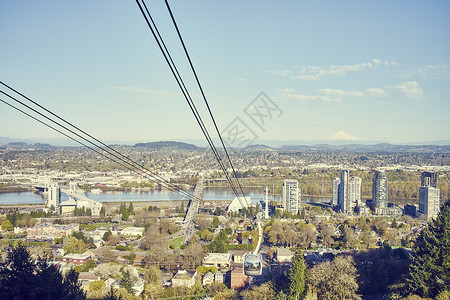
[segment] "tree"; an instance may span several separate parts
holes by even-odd
[[[80,240],[75,237],[70,237],[64,246],[64,250],[66,254],[69,253],[83,253],[86,251],[86,247],[85,243],[81,240]]]
[[[346,225],[343,225],[343,242],[345,247],[350,248],[354,248],[356,245],[358,241],[358,237],[356,234],[354,229]]]
[[[95,275],[100,276],[101,280],[106,280],[110,278],[117,278],[120,273],[120,266],[116,264],[103,263],[98,265],[93,269],[94,276]]]
[[[335,231],[334,226],[330,224],[326,224],[321,228],[319,236],[321,237],[323,243],[325,248],[328,248],[330,244],[334,243],[333,242],[333,238],[334,232]]]
[[[151,283],[147,283],[149,284],[145,284],[144,291],[143,290],[144,298],[145,299],[158,299],[165,298],[166,289],[161,285],[159,284]]]
[[[129,214],[128,210],[124,210],[122,213],[122,220],[127,221],[128,221],[130,213]]]
[[[407,291],[425,297],[433,298],[445,290],[450,286],[450,201],[447,201],[442,207],[436,219],[429,222],[427,227],[423,229],[416,241],[415,245],[413,249],[412,264],[410,265],[409,276],[407,280]]]
[[[214,217],[213,222],[213,227],[216,228],[219,226],[220,222],[218,218],[219,217]]]
[[[289,288],[290,292],[290,298],[295,300],[303,298],[305,293],[306,269],[306,265],[303,257],[303,253],[301,250],[297,250],[292,260],[292,267],[290,273],[290,284]]]
[[[237,295],[237,291],[229,289],[224,289],[224,290],[219,292],[214,295],[214,299],[219,300],[231,300],[238,299]]]
[[[81,284],[78,280],[78,273],[71,269],[72,270],[68,271],[64,278],[64,280],[63,284],[65,285],[65,289],[64,293],[67,297],[67,299],[72,299],[77,300],[86,299],[86,295],[81,286]]]
[[[357,271],[350,259],[341,257],[337,257],[331,262],[324,262],[317,265],[310,269],[307,276],[308,282],[313,291],[317,293],[319,299],[327,300],[338,299],[361,299],[356,293],[358,289],[358,284],[356,278]]]
[[[128,211],[130,215],[133,214],[134,214],[134,209],[132,201],[129,205],[128,210]]]
[[[148,283],[155,284],[159,283],[159,282],[161,278],[161,272],[160,268],[156,265],[151,265],[148,270],[145,271],[144,276],[144,280]]]
[[[89,283],[89,289],[92,293],[92,291],[96,291],[100,290],[105,286],[105,282],[102,280],[95,280],[97,281],[93,281]]]
[[[103,205],[100,211],[100,216],[105,216],[106,214],[106,210],[104,206]]]
[[[14,229],[14,227],[10,220],[6,220],[2,223],[1,227],[3,231],[10,231]]]
[[[106,231],[103,235],[102,240],[104,240],[106,243],[112,235],[112,234],[111,230]]]
[[[112,287],[111,287],[110,291],[107,293],[103,299],[104,300],[122,300],[122,299],[121,295],[116,294]]]
[[[23,244],[19,244],[18,246],[9,250],[5,267],[0,269],[0,299],[61,299],[65,300],[73,299],[77,300],[86,299],[86,295],[78,282],[78,274],[72,269],[63,277],[56,267],[43,259],[38,260],[37,262],[32,260],[28,251]]]
[[[274,299],[276,293],[273,285],[271,282],[267,282],[258,286],[259,285],[254,285],[251,289],[247,289],[240,293],[243,300],[251,300],[255,299],[264,300],[269,300]]]
[[[124,288],[125,288],[128,293],[132,295],[134,295],[134,290],[133,288],[134,284],[129,270],[125,270],[123,273],[120,285]]]

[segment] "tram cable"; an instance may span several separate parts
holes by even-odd
[[[186,191],[171,183],[159,175],[136,162],[109,146],[105,144],[91,135],[75,126],[71,123],[60,117],[23,94],[14,89],[8,85],[0,81],[1,84],[13,91],[42,109],[79,131],[103,146],[103,147],[96,144],[92,141],[84,137],[56,121],[33,108],[11,95],[5,92],[0,90],[1,93],[42,117],[57,125],[95,147],[109,154],[110,156],[105,155],[104,153],[100,152],[71,136],[35,117],[29,114],[15,106],[5,101],[0,99],[0,101],[44,125],[52,129],[78,143],[88,148],[122,166],[140,175],[145,174],[146,177],[152,180],[189,199],[194,195]]]
[[[142,4],[137,0],[135,0],[148,26],[152,33],[154,38],[158,45],[175,79],[191,109],[206,139],[227,179],[227,180],[235,195],[238,198],[243,208],[244,206],[233,181],[228,172],[204,124],[200,116],[179,72],[168,50],[146,5],[144,0],[142,0]],[[233,171],[234,177],[237,181],[243,196],[245,197],[241,186],[237,178],[236,173],[223,141],[210,109],[206,101],[207,106],[222,143]],[[192,63],[189,57],[189,60],[191,67],[194,71]],[[198,84],[200,83],[195,73]],[[204,96],[203,88],[201,89],[203,96]]]
[[[138,0],[136,0],[137,4],[141,11],[147,24],[153,35],[174,77],[186,100],[209,145],[212,150],[214,155],[225,175],[227,180],[229,183],[236,197],[238,197],[237,189],[235,187],[226,169],[214,144],[200,115],[197,110],[195,105],[185,84],[176,66],[154,21],[149,11],[147,6],[143,0],[142,7]],[[145,8],[145,13],[144,11],[143,7]]]
[[[234,177],[236,180],[240,189],[243,199],[246,199],[241,185],[238,179],[237,174],[233,165],[230,157],[223,140],[212,112],[209,105],[205,94],[191,59],[186,46],[183,39],[180,31],[168,2],[168,0],[165,0],[165,3],[173,23],[180,41],[183,47],[186,56],[200,91],[214,126],[220,140],[225,153],[233,172]],[[242,204],[241,202],[241,206],[244,207]],[[248,207],[248,202],[247,205]]]

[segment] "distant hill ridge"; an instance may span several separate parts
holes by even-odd
[[[199,150],[203,149],[195,145],[181,142],[171,141],[156,141],[158,142],[138,143],[133,146],[134,147],[142,147],[156,149],[170,148],[174,148],[188,150]]]
[[[413,152],[417,153],[424,152],[431,152],[446,153],[450,152],[450,145],[397,145],[386,143],[378,143],[380,144],[371,145],[355,144],[337,145],[321,144],[309,146],[305,145],[286,145],[279,148],[280,150],[297,151],[330,151],[353,152],[395,152],[400,153]]]
[[[244,148],[229,148],[230,151],[262,152],[283,151],[303,151],[342,152],[379,152],[402,153],[450,153],[450,140],[448,144],[444,145],[424,144],[403,144],[403,145],[387,143],[368,144],[354,143],[336,145],[336,144],[321,143],[313,144],[297,144],[297,143],[281,145],[276,147],[260,144],[249,145]],[[42,150],[46,150],[70,147],[80,147],[80,145],[69,146],[55,145],[48,143],[36,142],[31,139],[23,140],[15,140],[0,137],[0,149],[10,149],[25,150],[29,149]],[[153,142],[138,143],[134,145],[126,145],[122,143],[116,143],[110,146],[138,147],[158,150],[167,148],[191,151],[200,151],[207,148],[201,147],[191,143],[172,141],[155,141]]]

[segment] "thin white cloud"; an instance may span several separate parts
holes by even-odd
[[[364,96],[364,93],[360,91],[346,91],[339,89],[331,89],[327,88],[325,89],[318,89],[319,92],[324,93],[327,95],[347,96],[358,97],[360,97],[359,98]]]
[[[280,92],[285,93],[292,93],[290,94],[294,93],[295,90],[290,88],[284,88],[282,89],[276,89]]]
[[[371,88],[367,89],[367,91],[368,93],[379,97],[383,97],[386,96],[386,93],[384,89],[380,88]]]
[[[297,100],[303,102],[314,101],[333,102],[340,102],[335,99],[331,98],[327,96],[320,96],[299,94],[289,93],[281,93],[280,96],[295,100]]]
[[[286,77],[293,72],[289,70],[272,70],[274,69],[270,70],[269,69],[268,73],[271,74],[277,75],[282,77]]]
[[[450,66],[441,64],[442,65],[429,65],[413,68],[403,70],[399,70],[394,73],[394,76],[407,79],[410,78],[415,78],[420,77],[424,79],[441,79],[450,78]]]
[[[246,78],[238,78],[239,81],[243,82],[247,82],[249,80]]]
[[[423,95],[423,91],[418,82],[416,81],[409,81],[392,87],[393,89],[406,95],[411,98],[419,98]]]
[[[270,70],[269,73],[283,77],[288,77],[289,75],[291,79],[302,80],[319,80],[324,77],[339,76],[345,76],[351,72],[358,72],[365,71],[369,69],[377,68],[383,66],[387,66],[395,64],[394,62],[384,61],[377,59],[373,59],[373,60],[366,62],[356,64],[344,65],[313,66],[305,66],[295,67],[294,70]]]

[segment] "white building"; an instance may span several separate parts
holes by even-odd
[[[360,206],[361,204],[361,182],[362,182],[361,178],[357,177],[351,177],[349,181],[349,192],[350,202],[353,209],[356,206]]]
[[[430,186],[423,186],[419,188],[419,212],[427,216],[427,219],[435,218],[439,212],[440,208],[440,189]]]
[[[178,270],[176,274],[174,276],[171,281],[172,283],[172,287],[190,287],[194,285],[197,274],[197,272],[196,271],[184,270]]]
[[[208,255],[203,258],[202,265],[207,266],[214,266],[218,268],[226,268],[230,267],[232,260],[232,254],[230,253],[209,253]]]
[[[228,214],[230,212],[239,212],[243,207],[247,208],[249,207],[251,202],[251,198],[249,197],[235,197],[229,205],[228,204],[227,210]],[[242,205],[241,203],[242,201]]]
[[[61,192],[60,188],[58,184],[53,183],[48,185],[48,192],[46,202],[46,207],[49,209],[53,207],[55,212],[59,214],[60,212]]]
[[[338,205],[341,211],[346,214],[352,214],[356,206],[361,206],[361,184],[362,180],[358,177],[349,177],[349,172],[350,171],[346,170],[341,171],[340,182],[338,188]]]
[[[124,236],[143,236],[144,234],[145,228],[143,227],[137,227],[131,226],[129,227],[124,227],[126,228],[122,229],[121,234]]]
[[[295,215],[299,213],[301,208],[301,192],[297,180],[284,180],[282,191],[282,201],[283,207],[285,210],[290,212]]]
[[[338,201],[339,185],[341,181],[339,177],[337,177],[333,179],[333,183],[332,198],[332,204],[333,206],[337,206],[338,205]]]

